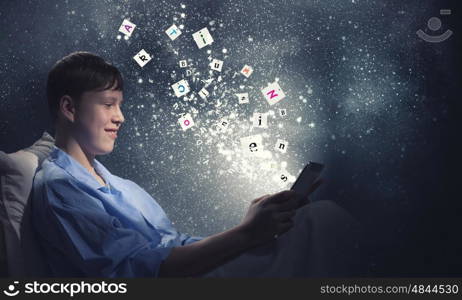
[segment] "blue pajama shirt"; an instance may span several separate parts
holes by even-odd
[[[193,237],[177,231],[161,207],[148,193],[135,183],[112,174],[95,158],[94,167],[96,171],[105,181],[107,185],[103,187],[84,167],[68,154],[53,145],[53,150],[35,175],[31,200],[32,212],[32,223],[37,234],[42,251],[52,272],[51,276],[64,277],[157,277],[161,262],[170,254],[172,248],[188,244],[202,239],[202,237]]]

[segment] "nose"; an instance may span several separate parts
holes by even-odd
[[[113,118],[113,122],[119,125],[120,126],[125,120],[123,114],[119,105],[117,105],[116,113],[114,114]]]

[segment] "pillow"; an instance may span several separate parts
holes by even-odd
[[[30,225],[29,198],[32,187],[33,178],[38,167],[51,151],[55,140],[45,131],[41,138],[29,147],[10,154],[0,151],[0,220],[3,226],[3,234],[5,239],[6,257],[8,264],[9,276],[36,276],[47,272],[45,263],[42,259],[40,250],[32,228]]]
[[[4,233],[2,222],[0,222],[0,277],[6,277],[8,276],[7,267],[6,250],[4,240],[5,242]]]

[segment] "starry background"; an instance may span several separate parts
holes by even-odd
[[[46,74],[57,60],[74,51],[83,50],[98,54],[120,69],[125,83],[123,112],[126,120],[112,153],[99,159],[114,174],[135,181],[156,199],[180,231],[202,236],[219,232],[238,224],[252,199],[265,194],[282,190],[289,186],[271,179],[276,167],[295,177],[308,160],[322,162],[327,166],[323,175],[326,181],[312,200],[332,199],[361,221],[365,232],[362,273],[367,276],[462,276],[460,230],[461,198],[457,191],[460,161],[458,104],[460,92],[459,52],[460,10],[456,9],[456,1],[307,0],[303,1],[127,1],[6,1],[0,9],[1,32],[0,37],[0,150],[14,152],[33,143],[45,130],[52,132],[46,101]],[[419,29],[432,33],[426,26],[430,17],[438,17],[441,8],[452,9],[452,16],[440,16],[443,24],[439,34],[450,28],[455,34],[444,43],[432,44],[420,40],[415,33]],[[239,138],[260,133],[270,156],[263,160],[250,159],[239,152]],[[278,82],[287,97],[274,106],[269,106],[259,91],[274,80]],[[215,42],[199,50],[191,34],[207,26]],[[169,86],[183,78],[188,80],[192,91],[187,97],[177,98]],[[254,112],[269,112],[268,129],[252,128],[250,119]],[[132,57],[143,48],[154,58],[145,66],[140,68]],[[184,132],[177,123],[182,113],[191,113],[196,125]],[[125,18],[138,26],[127,40],[118,30]],[[217,134],[213,127],[224,116],[231,123],[229,132]],[[174,23],[181,28],[182,35],[172,42],[164,32]],[[288,141],[287,153],[278,153],[272,149],[278,137]],[[211,71],[208,65],[212,59],[224,60],[222,72]],[[249,92],[250,103],[239,105],[234,93]],[[255,69],[248,79],[238,73],[246,63]],[[197,92],[206,85],[210,94],[206,101],[197,96]],[[188,60],[188,69],[179,68],[178,61]],[[279,108],[287,109],[287,117],[278,116]]]

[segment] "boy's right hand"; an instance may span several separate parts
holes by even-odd
[[[240,225],[246,235],[248,235],[253,246],[255,246],[267,242],[284,233],[294,226],[292,218],[295,216],[296,211],[300,206],[300,199],[294,191],[287,190],[275,194],[263,196],[252,201],[246,215]]]
[[[252,201],[246,215],[240,225],[246,235],[247,235],[253,246],[267,242],[284,233],[291,229],[294,224],[292,218],[296,215],[296,210],[310,203],[309,198],[303,199],[292,190],[287,190],[270,195],[265,195]],[[323,180],[318,180],[308,189],[308,196],[322,184]]]

